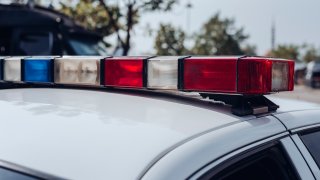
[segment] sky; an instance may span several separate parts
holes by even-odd
[[[263,1],[259,0],[190,0],[193,7],[190,11],[190,29],[187,29],[187,11],[185,6],[188,2],[188,0],[180,0],[180,4],[176,6],[172,12],[166,13],[151,13],[141,15],[140,22],[134,33],[133,42],[133,47],[130,54],[135,55],[149,53],[154,53],[153,45],[155,33],[151,36],[147,36],[146,29],[147,24],[153,29],[158,29],[160,23],[170,23],[177,27],[181,28],[190,34],[194,33],[200,30],[202,25],[212,16],[219,11],[222,17],[234,18],[236,23],[236,27],[243,27],[246,33],[250,35],[247,43],[252,44],[257,46],[258,55],[264,55],[271,47],[271,25],[274,20],[276,27],[276,45],[283,44],[289,44],[293,43],[299,45],[307,43],[320,47],[320,0],[266,0]]]

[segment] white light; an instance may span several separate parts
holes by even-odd
[[[103,58],[99,56],[89,56],[85,57],[85,56],[76,57],[66,56],[68,57],[56,58],[55,61],[55,75],[54,79],[55,83],[62,84],[70,84],[91,85],[100,85],[100,60]]]
[[[9,58],[5,58],[4,61],[4,77],[3,77],[5,81],[16,82],[20,82],[21,80],[21,59],[26,58],[24,57],[11,57]]]
[[[287,90],[288,88],[288,63],[286,62],[279,62],[275,61],[273,62],[272,63],[272,91],[278,91]]]
[[[162,56],[158,57],[152,58],[148,60],[148,77],[147,86],[148,88],[163,89],[177,89],[178,83],[178,59],[182,57],[174,56],[169,57],[171,56],[161,57]]]

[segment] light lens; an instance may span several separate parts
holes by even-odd
[[[79,56],[81,57],[68,57],[56,58],[54,64],[54,82],[60,84],[83,85],[100,85],[100,61],[102,57],[93,56],[83,57]]]
[[[162,56],[158,57],[152,58],[148,60],[148,75],[147,86],[148,88],[161,89],[177,89],[178,85],[178,59],[183,58],[184,57],[172,56]]]
[[[23,81],[28,82],[40,82],[49,83],[53,82],[53,59],[51,58],[39,57],[37,58],[27,58],[23,60],[23,72]]]
[[[25,58],[23,57],[11,57],[9,58],[5,58],[4,61],[4,75],[3,79],[6,81],[15,82],[20,82],[21,80],[21,59]]]
[[[235,93],[237,90],[237,83],[236,85],[237,79],[236,77],[237,75],[236,71],[237,67],[237,63],[238,57],[192,57],[190,58],[186,58],[183,62],[183,84],[184,90],[206,91],[215,92],[231,92]]]
[[[253,57],[247,57],[245,58],[241,58],[238,62],[238,93],[249,94],[266,94],[271,92],[271,75],[272,61],[265,58]]]
[[[142,88],[143,86],[143,65],[144,57],[117,57],[115,58],[106,58],[104,64],[105,72],[104,77],[104,81],[105,81],[104,85],[108,86],[127,87],[135,87]]]
[[[294,70],[295,62],[292,60],[288,61],[287,61],[289,69],[288,72],[289,70],[288,79],[288,91],[293,91],[294,89]]]
[[[289,71],[288,63],[285,62],[275,61],[273,62],[272,63],[272,85],[271,90],[274,91],[279,91],[288,90],[289,76],[288,77]]]

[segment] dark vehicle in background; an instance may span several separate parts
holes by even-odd
[[[11,4],[9,5],[0,5],[0,56],[15,55],[106,55],[106,44],[103,40],[103,37],[96,33],[89,31],[78,25],[70,18],[54,10],[37,6],[19,5]]]
[[[311,86],[309,87],[315,88],[320,87],[320,60],[316,60],[318,61],[313,61],[309,63],[308,62],[306,75],[305,77],[306,81],[306,85]]]

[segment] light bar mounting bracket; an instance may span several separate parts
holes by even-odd
[[[204,93],[200,93],[200,95],[204,98],[208,98],[215,101],[219,101],[223,102],[232,106],[232,110],[231,108],[232,113],[238,116],[253,115],[257,115],[275,111],[280,107],[274,103],[263,95],[234,95],[216,94]]]

